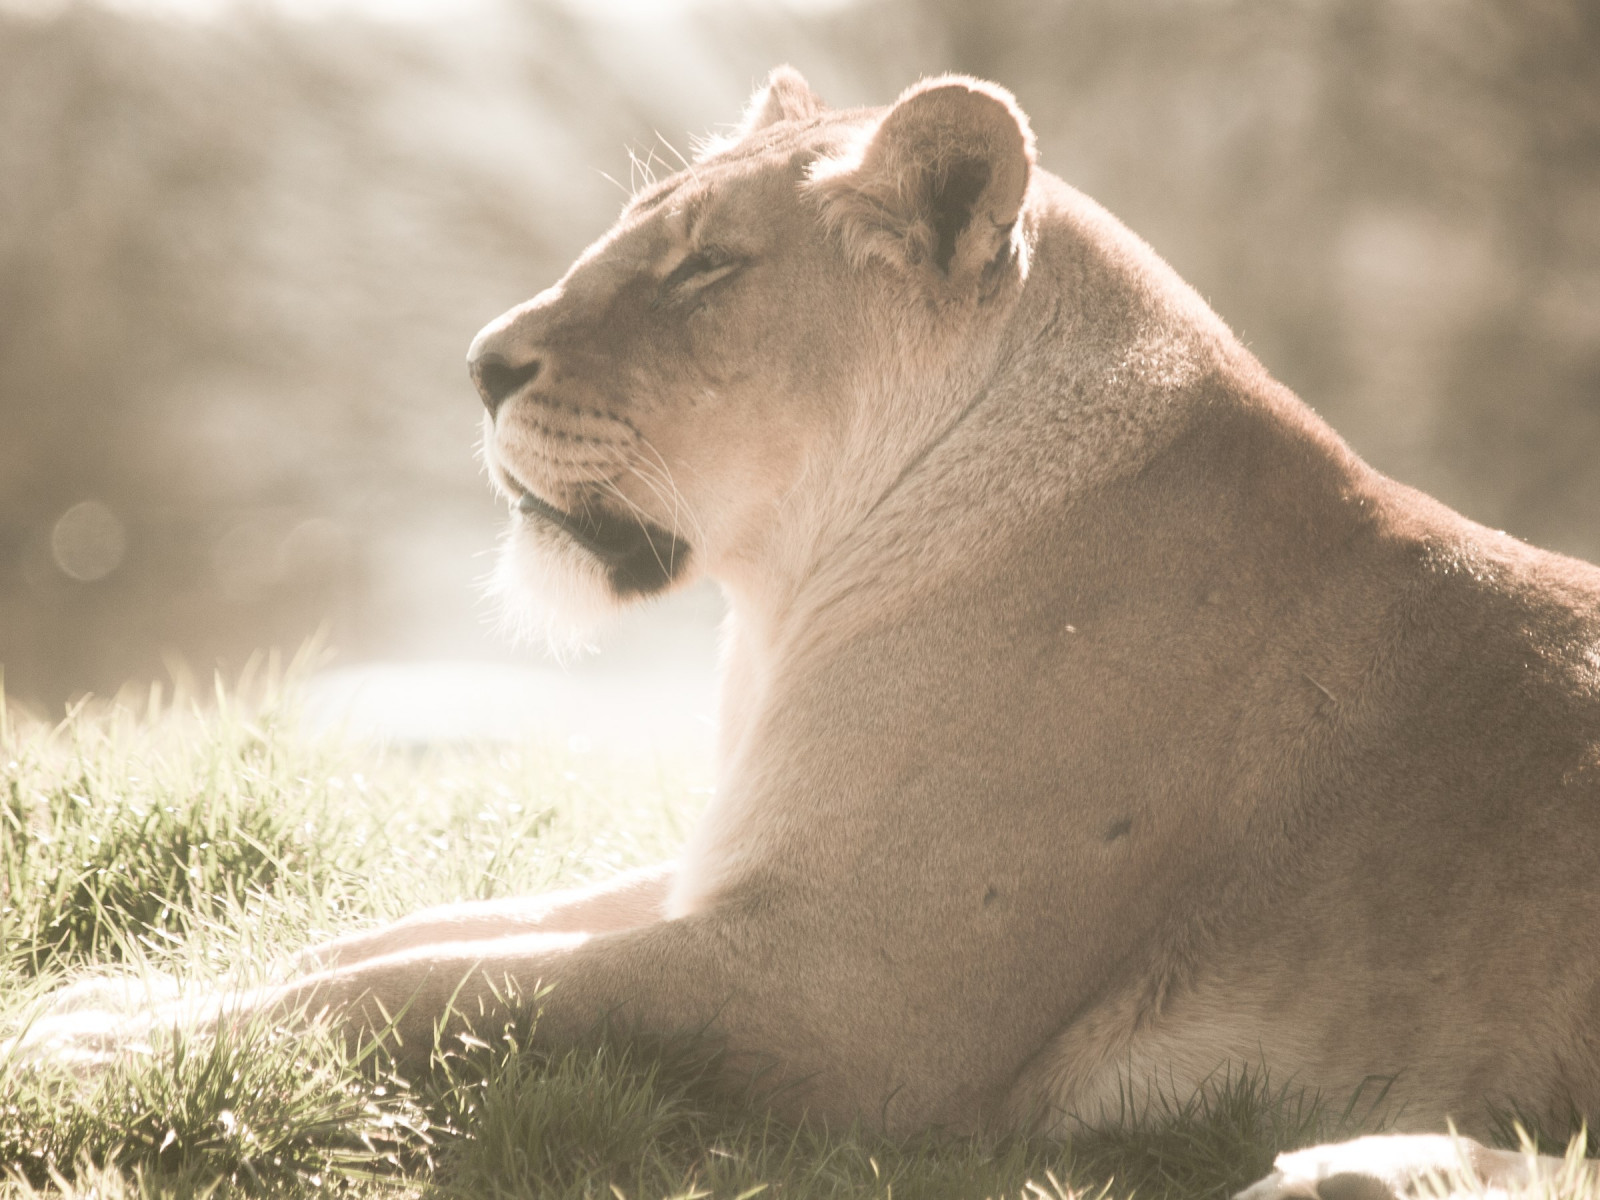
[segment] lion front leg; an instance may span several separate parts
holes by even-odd
[[[609,1017],[624,1026],[661,1034],[693,1032],[727,1033],[750,995],[747,979],[736,991],[727,933],[715,918],[701,915],[605,934],[545,932],[422,945],[337,966],[252,995],[230,1009],[233,1018],[261,1015],[277,1021],[326,1020],[354,1043],[376,1037],[390,1044],[397,1056],[412,1060],[430,1055],[438,1037],[472,1029],[489,1033],[521,1008],[538,1007],[538,1042],[553,1045],[569,1044]]]
[[[325,1010],[355,1035],[382,1031],[388,1022],[381,1014],[408,1014],[401,1025],[408,1044],[417,1045],[449,1008],[455,986],[467,980],[456,1015],[490,1012],[496,988],[507,998],[534,996],[527,974],[533,961],[582,943],[588,935],[616,932],[661,921],[675,868],[668,864],[629,872],[590,887],[531,897],[447,905],[425,910],[378,929],[351,935],[305,951],[297,961],[297,977],[285,985],[181,995],[176,980],[140,978],[93,979],[63,989],[10,1041],[0,1041],[0,1062],[10,1055],[92,1066],[147,1045],[153,1029],[182,1027],[201,1032],[261,1016],[295,1021]],[[486,971],[470,980],[466,965],[481,960]]]
[[[662,919],[676,867],[669,863],[631,871],[587,887],[546,894],[498,900],[454,903],[422,910],[380,928],[345,936],[306,950],[298,960],[298,971],[307,974],[413,949],[459,941],[479,941],[535,933],[610,933]]]

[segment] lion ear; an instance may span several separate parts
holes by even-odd
[[[1009,249],[1035,159],[1034,140],[1026,118],[1009,92],[997,86],[958,75],[926,80],[908,90],[878,123],[856,162],[819,163],[813,172],[814,186],[823,193],[830,220],[859,257],[881,257],[964,284],[977,280],[988,266]]]
[[[771,71],[765,84],[753,94],[738,128],[737,136],[741,138],[779,122],[808,120],[823,113],[825,106],[798,71],[789,65],[780,65]]]

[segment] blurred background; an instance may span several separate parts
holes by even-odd
[[[670,170],[675,147],[732,122],[771,65],[793,62],[831,104],[886,103],[920,74],[957,69],[1004,82],[1033,117],[1044,165],[1108,205],[1196,285],[1261,358],[1377,465],[1486,523],[1551,548],[1600,559],[1600,3],[1581,0],[522,0],[0,0],[0,654],[6,694],[46,716],[77,695],[239,666],[257,648],[295,648],[320,628],[335,653],[331,692],[366,689],[403,707],[407,686],[459,717],[464,695],[512,722],[608,717],[621,693],[704,728],[720,599],[705,587],[622,624],[594,655],[558,671],[498,639],[479,592],[502,516],[473,457],[480,411],[461,362],[477,327],[551,282],[617,214],[643,163]]]

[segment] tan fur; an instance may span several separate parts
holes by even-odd
[[[967,78],[926,80],[886,110],[829,111],[786,69],[756,98],[737,138],[640,196],[558,284],[484,329],[470,357],[492,405],[484,453],[514,512],[505,570],[580,618],[706,572],[730,600],[718,794],[677,865],[592,895],[442,910],[319,952],[315,970],[259,1002],[326,1006],[356,1029],[397,1011],[414,1045],[446,1008],[493,1009],[503,985],[550,985],[539,1034],[570,1039],[606,1012],[650,1030],[703,1029],[726,1045],[732,1074],[760,1068],[778,1110],[905,1129],[1060,1129],[1113,1112],[1127,1086],[1184,1094],[1241,1067],[1341,1098],[1379,1076],[1403,1126],[1481,1128],[1488,1104],[1600,1113],[1600,836],[1600,572],[1481,528],[1369,469],[1247,353],[1198,297],[1113,217],[1035,165],[1032,134],[1008,93]]]

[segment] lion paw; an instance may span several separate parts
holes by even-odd
[[[103,977],[83,980],[59,990],[47,997],[42,1008],[15,1036],[0,1042],[0,1063],[48,1064],[75,1069],[102,1068],[124,1055],[148,1053],[153,1014],[170,1004],[177,993],[176,982],[166,979],[142,979]]]
[[[42,1017],[32,1023],[18,1036],[0,1046],[0,1061],[16,1061],[26,1064],[48,1064],[78,1069],[104,1067],[126,1054],[149,1053],[148,1022],[103,1010],[82,1010]]]
[[[1379,1135],[1287,1153],[1277,1156],[1274,1173],[1239,1193],[1235,1200],[1394,1200],[1415,1195],[1443,1196],[1504,1192],[1524,1185],[1547,1171],[1544,1164],[1561,1162],[1487,1148],[1472,1139],[1448,1135]]]

